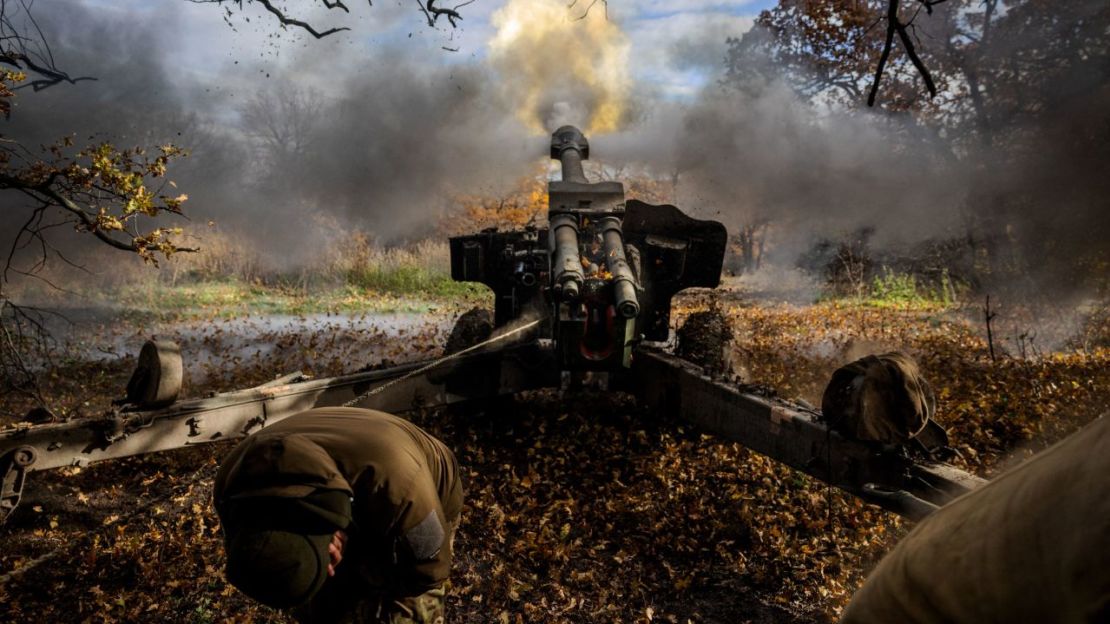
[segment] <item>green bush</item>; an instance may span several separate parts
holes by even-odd
[[[956,303],[958,289],[956,284],[950,277],[947,270],[942,270],[939,281],[933,286],[918,281],[917,277],[908,273],[900,273],[883,266],[882,273],[872,278],[867,298],[869,304],[881,306],[887,305],[896,306],[949,306]]]
[[[871,298],[882,302],[899,303],[916,303],[926,299],[919,291],[917,281],[913,275],[897,273],[885,267],[881,275],[876,276],[872,281],[870,292]]]

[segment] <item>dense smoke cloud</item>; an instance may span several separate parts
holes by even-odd
[[[495,195],[512,186],[543,156],[543,148],[515,117],[508,103],[500,99],[491,74],[479,66],[448,66],[408,53],[402,44],[379,46],[372,59],[350,59],[355,47],[344,41],[300,48],[277,59],[273,54],[227,55],[220,81],[182,74],[173,54],[174,3],[159,11],[135,16],[129,29],[121,32],[109,15],[75,6],[64,15],[42,10],[39,17],[52,40],[60,67],[97,77],[96,81],[54,87],[38,93],[22,92],[6,134],[28,146],[46,145],[70,134],[77,145],[108,140],[120,146],[154,146],[171,141],[188,149],[191,156],[171,166],[169,177],[190,197],[184,209],[193,221],[215,220],[276,260],[293,263],[305,261],[329,242],[315,225],[326,220],[334,228],[358,228],[386,244],[432,233],[438,219],[452,210],[452,198],[462,193]],[[27,213],[5,208],[5,220],[13,225]],[[327,68],[333,72],[304,74],[304,67]],[[221,25],[220,35],[232,40],[235,34]]]
[[[692,105],[661,107],[624,135],[597,138],[595,151],[600,157],[636,161],[651,166],[656,175],[678,175],[677,198],[684,210],[718,218],[732,229],[756,220],[772,220],[802,243],[821,231],[833,236],[869,225],[881,231],[888,242],[944,233],[955,223],[962,195],[959,180],[941,186],[921,176],[939,157],[934,146],[922,140],[909,150],[904,142],[892,141],[890,122],[876,115],[854,115],[821,110],[801,100],[784,85],[772,85],[757,94],[740,94],[710,87]],[[784,260],[800,248],[783,249]]]
[[[430,69],[395,60],[343,83],[340,94],[308,103],[309,110],[298,113],[310,116],[301,145],[283,146],[270,141],[256,148],[269,153],[264,170],[259,173],[258,193],[267,199],[263,211],[273,204],[293,200],[303,205],[286,207],[288,217],[319,210],[367,230],[385,242],[432,232],[437,219],[450,213],[452,199],[463,193],[496,195],[510,187],[542,153],[516,120],[491,97],[492,84],[489,75],[473,68]],[[262,91],[252,103],[258,107],[278,107],[283,99],[296,96],[295,86],[287,85]]]
[[[5,134],[34,146],[75,132],[79,143],[93,136],[126,145],[174,141],[193,153],[169,173],[189,198],[187,214],[234,228],[289,262],[302,262],[328,241],[329,231],[314,229],[320,215],[390,243],[428,234],[440,216],[453,214],[452,197],[462,193],[497,196],[545,158],[547,132],[563,121],[592,126],[593,158],[610,165],[645,165],[659,178],[674,182],[678,206],[693,214],[723,220],[731,229],[764,220],[774,223],[773,259],[789,266],[819,237],[835,238],[870,227],[875,247],[907,251],[926,239],[951,239],[991,229],[1043,283],[1065,284],[1077,261],[1110,237],[1105,197],[1110,196],[1105,112],[1110,106],[1104,62],[1106,35],[1092,34],[1095,45],[1060,31],[1068,20],[996,30],[991,56],[1007,59],[1025,48],[1048,51],[1071,64],[1040,81],[1024,81],[1012,100],[1035,102],[1035,108],[996,107],[989,142],[974,142],[919,122],[909,114],[834,106],[800,96],[783,69],[770,61],[757,68],[766,81],[743,85],[713,81],[694,98],[676,98],[629,79],[627,40],[615,20],[568,20],[563,3],[548,21],[519,14],[542,0],[513,0],[498,15],[489,60],[429,57],[417,38],[375,43],[370,59],[349,39],[326,40],[301,46],[252,45],[218,22],[203,46],[227,45],[230,50],[210,63],[210,75],[182,71],[180,56],[187,47],[175,34],[179,4],[128,14],[127,30],[106,10],[71,7],[63,14],[42,8],[39,15],[59,61],[70,73],[96,75],[99,80],[21,94]],[[704,66],[716,49],[692,40],[667,53],[674,67]],[[1098,26],[1098,3],[1084,0],[1068,10]],[[594,117],[601,108],[615,113],[626,129],[608,135],[599,131],[617,127]],[[389,24],[404,14],[392,8],[380,17]],[[957,76],[957,70],[940,64],[935,71]],[[20,213],[5,210],[5,222],[14,223]],[[920,22],[923,34],[935,22]]]
[[[1110,77],[1106,71],[1110,48],[1105,5],[1088,1],[1062,8],[1027,3],[998,18],[990,46],[977,51],[981,80],[992,79],[980,111],[942,95],[926,105],[921,115],[864,108],[861,100],[847,106],[802,94],[797,86],[813,76],[789,75],[807,68],[785,66],[754,54],[745,58],[744,74],[760,78],[742,83],[730,76],[704,90],[691,104],[662,104],[627,133],[594,139],[596,158],[645,162],[661,175],[678,175],[678,200],[685,210],[721,218],[734,232],[738,226],[765,221],[773,223],[772,260],[791,265],[820,238],[839,240],[865,229],[872,249],[881,256],[918,254],[925,243],[966,240],[961,249],[951,244],[947,261],[963,263],[964,277],[988,288],[1020,287],[1022,294],[1081,291],[1105,278],[1106,242],[1110,236],[1110,209],[1106,206],[1110,176],[1110,135],[1105,112],[1110,106]],[[956,16],[939,14],[916,25],[935,49],[934,67],[957,91],[965,79],[960,67],[941,55]]]

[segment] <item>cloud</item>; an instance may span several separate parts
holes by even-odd
[[[735,15],[748,15],[756,13],[767,5],[774,3],[767,0],[641,0],[636,2],[621,3],[614,2],[610,4],[610,13],[619,19],[639,19],[666,16],[678,14],[703,13],[711,13]]]
[[[711,3],[701,3],[703,10],[652,17],[640,17],[626,20],[626,30],[632,45],[633,74],[641,83],[652,84],[659,95],[688,100],[719,73],[727,49],[726,42],[727,38],[741,36],[752,27],[754,16],[712,9]]]

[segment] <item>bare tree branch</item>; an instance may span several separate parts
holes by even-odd
[[[303,30],[318,39],[343,31],[350,31],[349,27],[335,27],[321,31],[308,22],[290,17],[285,10],[274,5],[273,0],[187,0],[196,4],[214,4],[224,6],[234,4],[241,10],[244,3],[257,2],[277,18],[283,27],[295,27]],[[441,16],[445,16],[453,28],[458,26],[458,21],[463,19],[458,10],[477,0],[467,0],[450,8],[436,6],[437,0],[416,0],[429,25],[434,27]],[[350,8],[341,0],[319,0],[328,9],[338,9],[350,14]],[[372,0],[368,0],[368,5],[373,6]],[[231,10],[227,8],[229,15]]]
[[[314,37],[320,39],[339,32],[351,30],[347,27],[335,27],[322,31],[317,30],[314,26],[304,21],[288,16],[284,10],[275,6],[271,0],[247,0],[247,2],[257,2],[277,18],[283,28],[290,26],[300,28]],[[242,9],[244,0],[187,0],[195,4],[212,4],[221,5],[234,4]],[[350,14],[349,8],[340,0],[320,0],[327,9],[339,9]],[[372,5],[372,1],[368,0],[368,4]]]
[[[605,10],[605,16],[608,20],[608,14],[607,9],[608,7],[607,0],[590,0],[590,4],[585,9],[581,16],[575,18],[576,21],[585,19],[596,4],[601,3]],[[578,4],[578,0],[573,0],[567,7],[568,11],[573,9]]]
[[[44,326],[41,317],[33,316],[32,312],[11,302],[5,298],[0,298],[0,373],[3,377],[2,390],[15,392],[29,397],[40,406],[46,406],[47,402],[32,366],[28,362],[25,354],[30,353],[49,354],[51,350],[50,335]]]
[[[348,27],[334,27],[323,32],[319,32],[309,24],[303,21],[288,17],[283,11],[273,6],[271,0],[255,0],[270,12],[276,16],[283,26],[295,26],[301,28],[319,40],[325,37],[338,32],[350,30]],[[339,3],[335,3],[339,6],[346,10],[346,7]],[[329,6],[329,8],[334,8],[334,6]]]
[[[97,80],[89,76],[73,77],[56,66],[48,41],[31,12],[29,5],[21,0],[15,11],[9,10],[8,0],[0,0],[0,63],[21,71],[26,70],[39,76],[26,85],[17,88],[31,87],[35,92],[62,82],[73,84],[80,81]],[[17,26],[14,20],[21,18],[27,22],[26,26]],[[27,30],[31,34],[24,34]]]
[[[931,97],[935,97],[937,90],[931,75],[927,68],[917,53],[914,45],[907,31],[907,23],[903,23],[899,16],[900,0],[888,0],[886,17],[887,25],[885,40],[867,101],[868,106],[873,106],[876,99],[880,82],[887,63],[893,48],[894,38],[896,34],[910,60],[921,76]],[[946,0],[917,0],[926,10],[928,14],[932,15],[932,7]],[[913,19],[908,23],[912,24]]]
[[[462,16],[458,13],[458,9],[473,3],[476,0],[468,0],[452,8],[443,8],[434,6],[437,0],[427,0],[426,4],[421,0],[417,0],[418,5],[425,16],[430,27],[434,27],[440,16],[446,16],[452,27],[457,27],[457,20],[461,20]]]

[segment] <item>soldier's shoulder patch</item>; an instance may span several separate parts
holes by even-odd
[[[404,536],[416,559],[421,560],[428,560],[433,558],[440,552],[446,533],[434,509],[418,524],[407,531]]]

